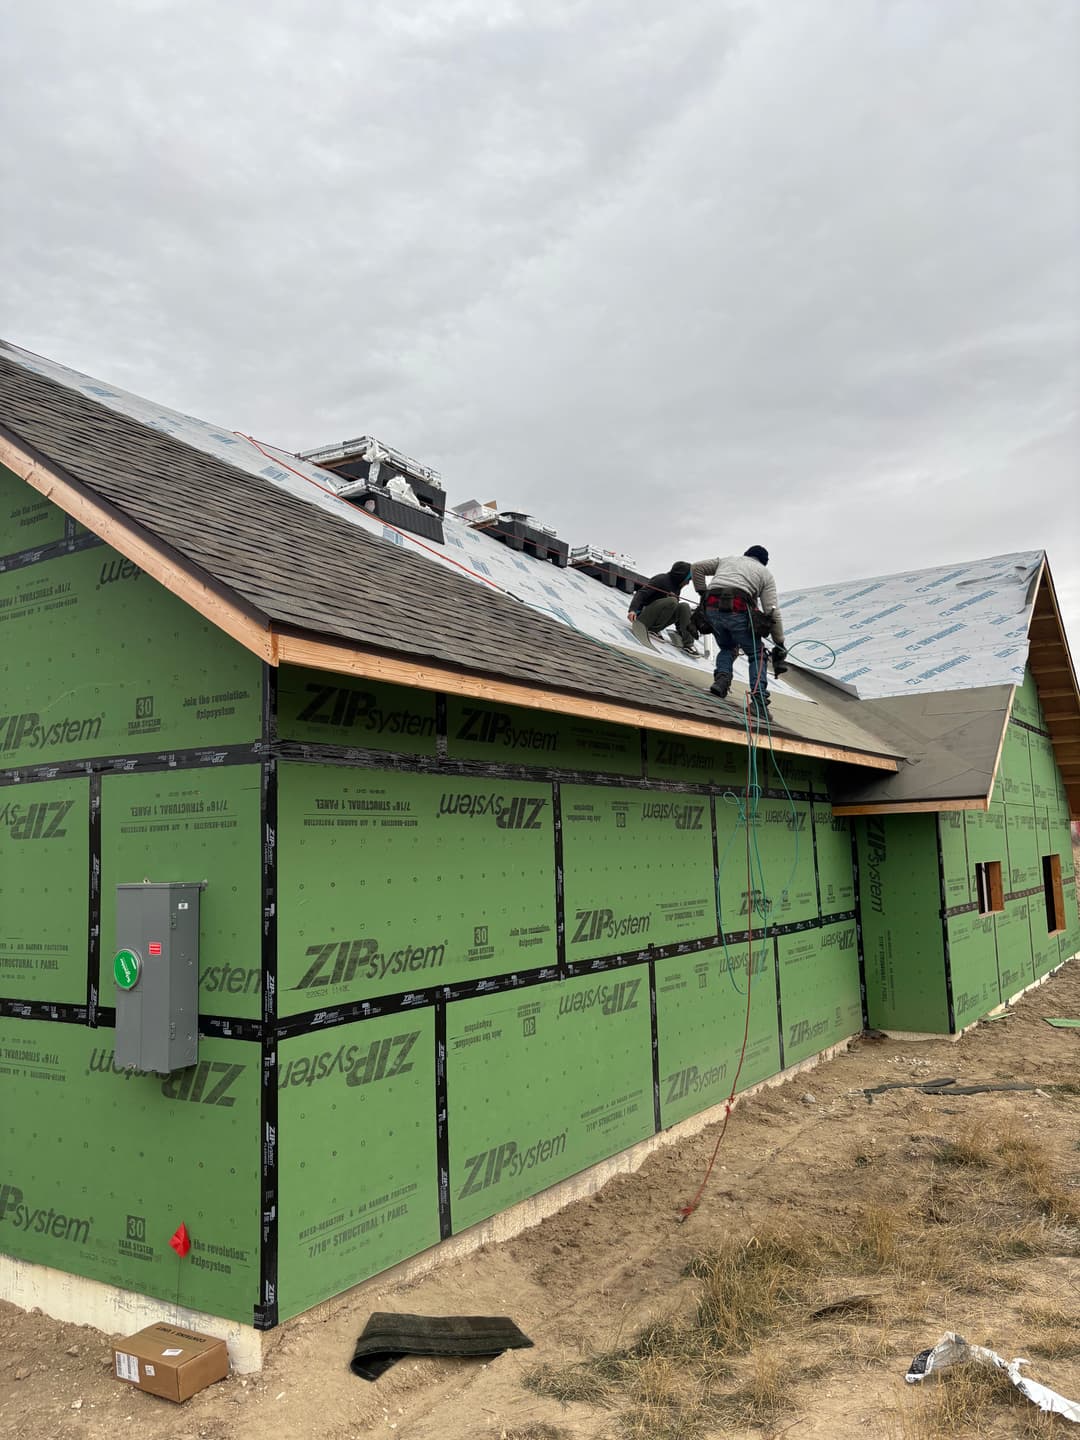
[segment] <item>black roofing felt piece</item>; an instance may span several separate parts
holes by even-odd
[[[493,1358],[508,1349],[532,1348],[533,1343],[508,1317],[445,1316],[433,1317],[375,1311],[357,1341],[350,1368],[359,1377],[373,1381],[399,1360],[407,1356],[471,1358]]]
[[[198,573],[270,621],[334,641],[351,642],[420,661],[427,660],[536,687],[560,689],[596,698],[743,728],[738,708],[663,677],[650,668],[436,562],[380,538],[267,482],[23,367],[0,342],[0,425],[167,547]]]

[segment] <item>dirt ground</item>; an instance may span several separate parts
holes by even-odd
[[[937,1433],[923,1393],[903,1384],[911,1357],[952,1328],[1008,1357],[1033,1355],[1031,1374],[1071,1398],[1080,1398],[1080,1347],[1059,1339],[1080,1333],[1080,1253],[1075,1225],[1058,1226],[1040,1254],[1009,1258],[1007,1278],[982,1288],[920,1279],[917,1257],[898,1296],[876,1275],[858,1288],[883,1295],[864,1318],[809,1336],[808,1322],[771,1336],[774,1357],[789,1358],[782,1413],[760,1429],[723,1419],[701,1431],[632,1426],[617,1409],[557,1400],[522,1383],[540,1364],[557,1370],[630,1344],[646,1323],[694,1311],[697,1282],[683,1273],[689,1261],[762,1224],[843,1232],[906,1185],[919,1166],[932,1179],[932,1147],[978,1134],[1020,1133],[1045,1150],[1057,1182],[1080,1203],[1080,1031],[1050,1028],[1045,1016],[1080,1016],[1080,961],[1020,1001],[1006,1017],[983,1023],[959,1042],[860,1039],[838,1057],[736,1107],[704,1202],[688,1224],[678,1224],[676,1208],[694,1192],[715,1139],[715,1128],[654,1155],[642,1168],[504,1245],[491,1247],[408,1285],[355,1291],[276,1331],[265,1370],[257,1377],[232,1377],[177,1407],[134,1390],[112,1377],[109,1336],[0,1305],[0,1435],[11,1440],[88,1440],[134,1435],[150,1440],[338,1440],[385,1435],[410,1440],[589,1440],[626,1435],[682,1436],[892,1437],[922,1440]],[[436,1314],[510,1314],[535,1342],[535,1350],[507,1354],[493,1362],[404,1362],[370,1385],[347,1370],[354,1340],[373,1308]],[[942,1076],[1066,1087],[949,1097],[896,1088],[868,1102],[863,1087]],[[1019,1436],[1031,1419],[1028,1404],[949,1434]],[[1056,1357],[1035,1359],[1031,1347],[1040,1309],[1058,1314]],[[977,1174],[966,1193],[977,1210],[981,1183]],[[837,1282],[825,1280],[822,1299],[834,1299]],[[812,1341],[818,1364],[801,1365]]]

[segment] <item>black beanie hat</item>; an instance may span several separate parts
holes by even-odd
[[[769,552],[762,546],[756,545],[750,547],[744,552],[744,556],[758,560],[763,565],[767,566],[769,562]]]
[[[672,565],[669,573],[674,577],[682,576],[689,577],[692,571],[692,567],[690,563],[685,561],[677,561]]]

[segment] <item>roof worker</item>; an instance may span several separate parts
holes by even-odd
[[[677,630],[681,647],[689,655],[698,655],[694,645],[699,633],[691,618],[692,614],[690,605],[680,599],[680,593],[691,577],[692,568],[689,562],[677,560],[668,571],[654,576],[636,590],[631,600],[628,616],[629,622],[639,621],[649,633],[658,634],[672,626]]]
[[[692,578],[695,590],[701,595],[705,625],[715,637],[718,645],[712,693],[722,698],[729,693],[736,653],[740,650],[747,654],[749,664],[750,688],[759,717],[764,714],[769,704],[764,636],[772,635],[774,673],[780,674],[787,669],[782,620],[775,581],[768,567],[769,553],[763,546],[754,545],[741,556],[715,557],[692,565]]]

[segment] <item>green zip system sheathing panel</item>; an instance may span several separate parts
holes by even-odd
[[[809,802],[762,799],[751,803],[749,872],[751,876],[755,924],[787,925],[816,919],[819,913],[815,872],[814,839]],[[742,817],[746,802],[724,803],[727,797],[721,797],[716,804],[720,867],[719,901],[722,927],[727,933],[747,929],[747,829]],[[850,846],[848,868],[850,877]]]
[[[855,907],[855,890],[852,864],[851,833],[850,821],[842,817],[834,817],[829,806],[818,802],[813,807],[814,840],[816,852],[821,911],[823,916],[853,911]]]
[[[948,918],[947,926],[954,1009],[954,1028],[960,1030],[997,1006],[1001,999],[993,916],[970,912]]]
[[[726,787],[739,794],[745,790],[747,777],[747,751],[733,746],[696,739],[684,739],[676,735],[663,735],[648,731],[647,742],[647,770],[650,778]]]
[[[510,765],[557,767],[569,771],[600,771],[610,774],[641,776],[641,733],[628,727],[609,725],[507,706],[496,707],[452,696],[448,697],[447,751],[449,758]]]
[[[784,1026],[784,1063],[789,1067],[861,1030],[862,1013],[856,927],[853,921],[778,937],[781,1006]]]
[[[241,1042],[201,1039],[199,1065],[165,1078],[114,1069],[112,1032],[67,1024],[0,1019],[0,1073],[8,1100],[3,1109],[5,1177],[0,1189],[0,1246],[8,1254],[249,1323],[258,1275],[258,1070],[257,1048]],[[192,1252],[181,1261],[167,1243],[181,1222],[192,1234]]]
[[[1004,911],[994,914],[994,931],[996,939],[1001,998],[1007,1000],[1033,982],[1034,972],[1031,939],[1030,903],[1028,899],[1005,901]]]
[[[861,923],[864,950],[869,1024],[878,1028],[943,1033],[949,1028],[936,837],[936,816],[932,815],[871,816],[857,821]]]
[[[554,848],[551,785],[284,763],[279,780],[279,1012],[285,1015],[432,985],[553,965],[556,958]]]
[[[709,797],[658,793],[598,786],[563,785],[562,806],[567,959],[574,962],[717,934]]]
[[[775,949],[773,938],[755,938],[751,944],[744,942],[697,955],[674,957],[656,962],[657,1018],[661,1117],[666,1128],[706,1108],[728,1100],[735,1077],[747,1016],[747,968],[752,965],[749,1000],[750,1019],[746,1053],[736,1090],[742,1091],[778,1072],[781,1067],[778,1024]]]
[[[436,701],[434,693],[359,680],[348,680],[331,674],[283,665],[278,677],[278,729],[281,739],[309,744],[380,750],[419,756],[435,755]]]
[[[973,870],[969,862],[965,818],[965,811],[948,811],[940,814],[940,835],[947,907],[968,906],[973,899]]]
[[[279,1125],[286,1140],[280,1187],[280,1281],[283,1319],[437,1242],[440,1237],[435,1132],[433,1011],[429,1009],[342,1026],[284,1041],[279,1050]]]
[[[0,464],[0,557],[33,550],[65,539],[65,517],[63,513],[4,466]]]
[[[447,1085],[449,1100],[450,1192],[454,1231],[465,1228],[629,1146],[654,1132],[648,973],[644,966],[571,980],[522,992],[473,999],[450,1006],[447,1015]]]
[[[882,816],[859,823],[861,909],[871,1022],[888,1028],[947,1029],[941,1013],[951,993],[953,1029],[962,1029],[1076,953],[1080,943],[1068,808],[1051,740],[1046,733],[1039,699],[1030,675],[1017,690],[1003,743],[993,801],[987,811],[942,812],[939,816]],[[1065,883],[1066,930],[1050,933],[1043,886],[1043,858],[1057,854]],[[974,868],[992,861],[1001,865],[1004,909],[980,916]],[[903,955],[912,984],[906,988],[904,1010],[888,1001],[889,986],[881,984],[886,950]],[[927,826],[938,825],[941,856],[940,883],[929,864]],[[927,1023],[921,1023],[914,1007],[915,995],[924,988],[936,998]],[[905,928],[905,911],[911,904],[911,923]],[[903,979],[893,981],[892,990],[899,994]]]
[[[0,727],[0,765],[12,767],[91,757],[253,742],[259,735],[260,668],[255,658],[130,563],[104,547],[94,547],[0,574],[0,652],[4,657],[4,701]]]
[[[259,850],[251,838],[259,832],[260,776],[256,764],[102,777],[102,930],[100,994],[112,991],[112,959],[116,945],[116,883],[178,879],[208,882],[200,903],[200,1014],[257,1018],[261,1015],[260,946],[261,904]]]
[[[0,788],[0,996],[10,999],[84,1004],[87,991],[89,888],[90,786],[85,776]]]

